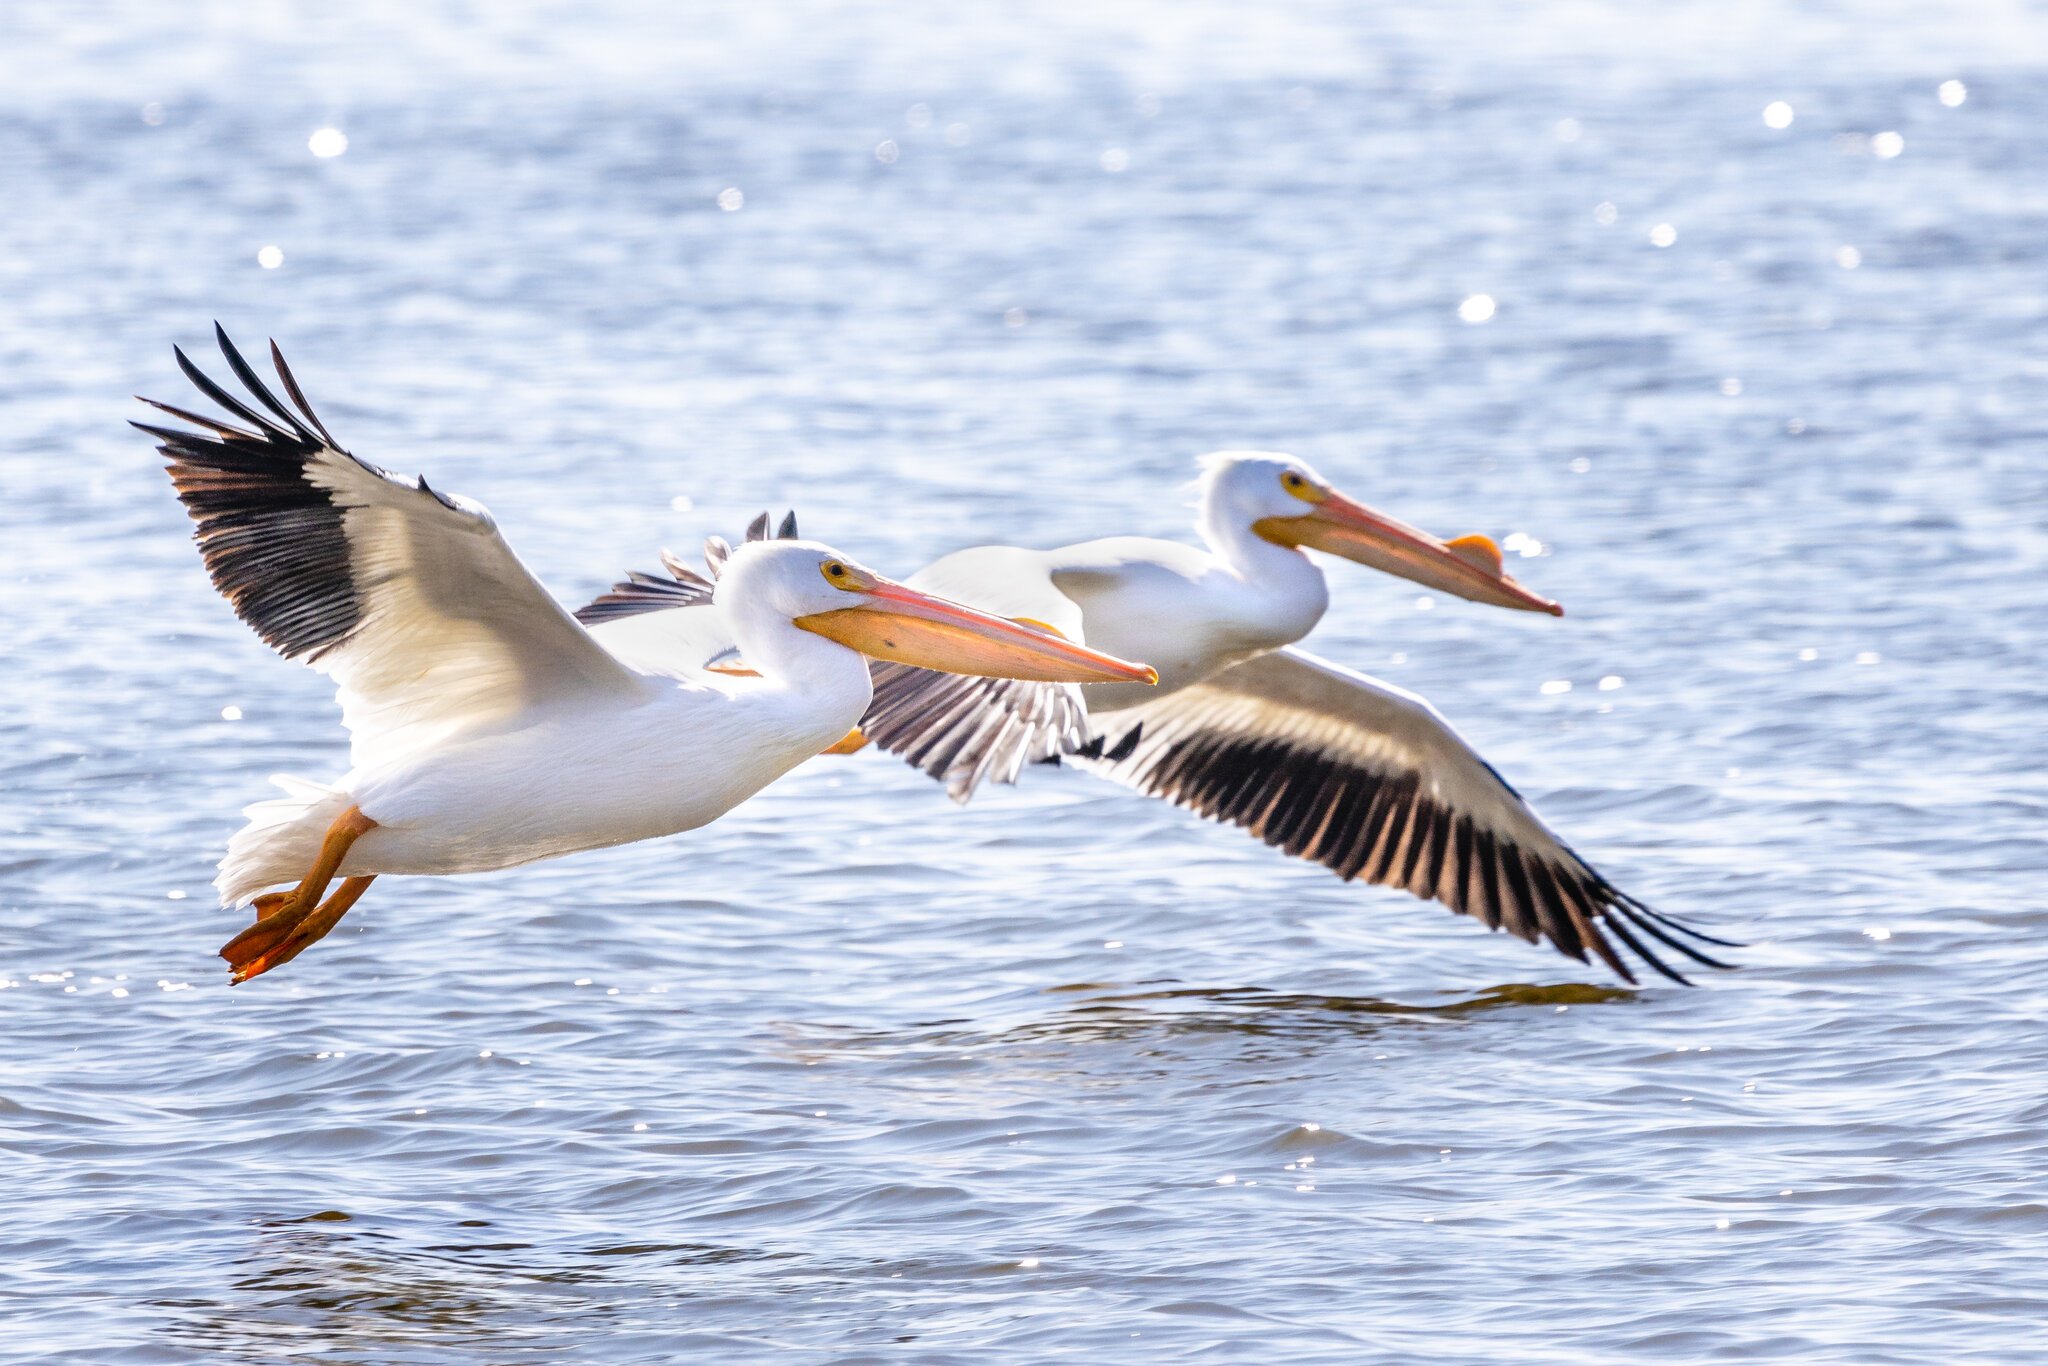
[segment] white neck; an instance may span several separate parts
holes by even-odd
[[[1220,505],[1214,496],[1205,498],[1196,523],[1206,545],[1246,587],[1255,599],[1263,625],[1270,625],[1276,644],[1288,644],[1308,634],[1328,607],[1328,588],[1321,569],[1300,549],[1279,545],[1258,535],[1247,518]]]
[[[793,712],[792,723],[836,731],[834,738],[855,726],[873,696],[867,660],[855,650],[795,625],[789,618],[744,598],[739,604],[721,603],[744,663],[762,676],[746,693],[753,696],[778,697]]]

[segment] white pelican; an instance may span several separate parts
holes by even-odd
[[[222,949],[237,983],[279,965],[328,932],[378,875],[470,873],[675,833],[708,823],[848,732],[871,699],[867,655],[942,668],[1051,680],[1144,681],[1152,670],[889,581],[824,545],[791,540],[749,545],[730,555],[709,611],[746,654],[747,677],[708,674],[692,640],[637,638],[615,653],[562,609],[520,563],[483,507],[357,460],[330,437],[272,343],[277,375],[297,412],[280,403],[217,326],[221,350],[252,401],[237,399],[175,352],[184,374],[244,426],[154,403],[203,433],[136,424],[159,439],[214,584],[266,643],[334,678],[351,742],[351,769],[331,784],[280,778],[288,796],[250,807],[215,880],[224,907],[254,903],[259,919]]]
[[[1197,524],[1207,548],[1122,536],[1043,552],[989,545],[940,558],[908,582],[1004,616],[1048,625],[1069,639],[1155,664],[1162,676],[1155,692],[1114,683],[1084,686],[1088,733],[1075,736],[1058,702],[1072,687],[959,679],[878,663],[874,698],[859,732],[940,780],[963,802],[981,780],[1013,781],[1027,760],[1062,760],[1247,831],[1289,854],[1317,861],[1343,877],[1399,888],[1585,962],[1590,950],[1628,982],[1637,980],[1610,935],[1667,978],[1687,980],[1659,957],[1656,945],[1719,968],[1688,939],[1723,944],[1621,892],[1570,849],[1422,697],[1292,648],[1319,621],[1328,601],[1322,572],[1302,548],[1318,548],[1476,602],[1561,615],[1562,609],[1509,578],[1493,541],[1473,535],[1447,543],[1345,497],[1303,460],[1267,453],[1221,453],[1204,459]]]

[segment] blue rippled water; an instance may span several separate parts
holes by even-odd
[[[1022,1360],[1967,1362],[2030,1359],[2048,1342],[2043,659],[2048,657],[2047,43],[2023,9],[1831,4],[1224,6],[1111,1],[1079,8],[489,6],[418,0],[344,7],[118,3],[0,10],[0,670],[0,1359],[97,1363]],[[897,573],[961,543],[1183,533],[1192,456],[1234,444],[1298,451],[1370,500],[1441,532],[1518,533],[1517,575],[1570,608],[1561,622],[1431,600],[1345,565],[1313,648],[1426,693],[1624,887],[1752,945],[1699,989],[1635,989],[1402,896],[1357,887],[1067,771],[960,809],[880,756],[818,761],[704,832],[481,878],[391,883],[289,969],[231,991],[213,951],[242,920],[210,903],[211,863],[270,772],[338,772],[345,748],[324,681],[269,656],[211,592],[128,395],[178,396],[169,343],[203,344],[213,318],[283,342],[329,423],[358,452],[481,499],[565,601],[768,506],[797,505],[808,530]]]

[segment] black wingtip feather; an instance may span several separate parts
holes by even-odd
[[[1705,933],[1686,921],[1649,906],[1634,896],[1609,888],[1617,900],[1641,915],[1657,922],[1669,929],[1697,940],[1727,948],[1739,949],[1749,947],[1746,943],[1719,937]]]
[[[203,560],[216,587],[259,636],[285,656],[312,660],[347,638],[362,618],[342,515],[326,491],[306,478],[309,467],[328,450],[351,459],[295,421],[279,426],[227,392],[174,346],[178,367],[204,395],[254,428],[250,431],[150,400],[143,401],[207,431],[183,431],[142,422],[131,424],[160,441],[176,491],[194,522]]]
[[[1585,962],[1589,951],[1631,985],[1638,975],[1617,944],[1669,981],[1692,985],[1659,954],[1665,948],[1708,967],[1729,968],[1676,935],[1721,943],[1621,893],[1569,849],[1537,857],[1420,792],[1416,774],[1381,771],[1267,737],[1195,732],[1143,753],[1139,742],[1112,732],[1095,734],[1068,756],[1101,764],[1135,763],[1127,775],[1137,788],[1210,818],[1238,826],[1283,851],[1319,862],[1347,881],[1357,877],[1440,901],[1483,922]],[[1504,874],[1499,857],[1513,858]]]
[[[280,427],[234,397],[197,367],[180,347],[173,345],[174,355],[180,368],[187,378],[211,400],[254,426],[265,436],[274,440],[288,440],[298,437],[296,433]]]
[[[252,442],[261,441],[262,437],[217,419],[206,417],[169,404],[138,395],[137,400],[184,421],[207,428],[227,439]]]
[[[277,400],[232,342],[220,323],[215,321],[216,343],[233,372],[249,393],[286,424],[302,440],[310,442],[315,439],[311,430]]]
[[[1617,917],[1608,917],[1605,922],[1606,927],[1624,942],[1638,957],[1665,977],[1681,985],[1692,986],[1690,980],[1682,974],[1668,966],[1631,933],[1628,921]],[[1633,974],[1624,970],[1623,975],[1633,985],[1637,980]]]
[[[274,367],[287,393],[307,421],[330,447],[341,449],[308,403],[293,373],[288,366],[276,341],[272,339],[268,342]]]
[[[1636,913],[1635,908],[1618,903],[1609,908],[1611,915],[1624,918],[1637,929],[1701,965],[1730,971],[1734,966],[1716,958],[1674,936],[1655,920]]]

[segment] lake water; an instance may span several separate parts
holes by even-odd
[[[2018,7],[1750,3],[1245,7],[1109,1],[1083,8],[477,6],[436,0],[306,10],[136,1],[0,13],[0,622],[0,1359],[50,1362],[1282,1361],[2019,1361],[2048,1348],[2048,754],[2039,671],[2048,654],[2048,43]],[[1563,620],[1485,611],[1340,566],[1314,649],[1427,694],[1621,886],[1750,946],[1696,989],[1639,989],[1396,894],[1359,887],[1067,770],[958,808],[882,755],[818,761],[703,832],[482,878],[382,882],[339,932],[284,970],[232,991],[214,951],[244,919],[211,904],[211,865],[270,772],[338,773],[345,748],[325,681],[270,656],[212,594],[129,394],[187,401],[168,347],[203,347],[216,316],[251,344],[276,335],[336,434],[362,454],[486,501],[530,565],[567,601],[771,506],[890,573],[971,542],[1189,533],[1184,484],[1200,451],[1246,445],[1300,452],[1358,495],[1440,532],[1520,533],[1517,576],[1568,605]]]

